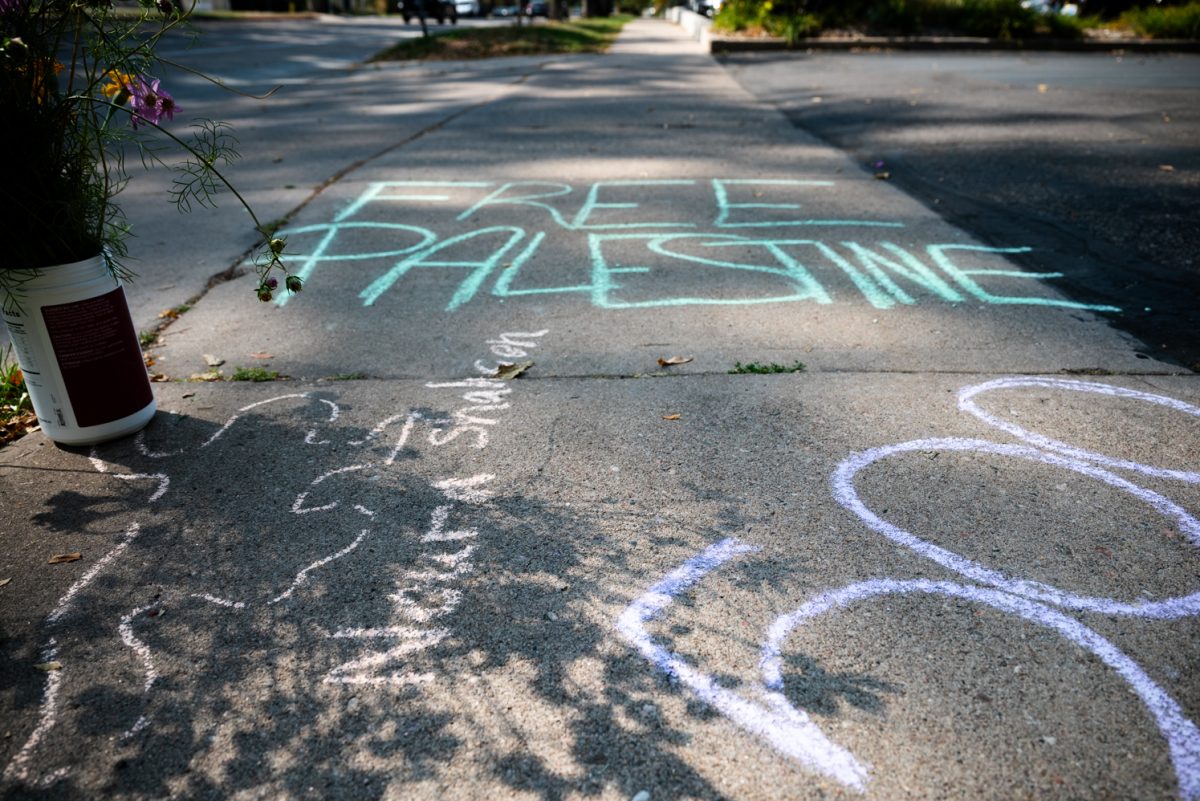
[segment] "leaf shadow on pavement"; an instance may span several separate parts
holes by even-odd
[[[311,399],[295,399],[284,413],[248,414],[215,441],[218,425],[163,412],[147,431],[148,449],[163,458],[148,458],[131,438],[97,450],[107,473],[82,474],[78,487],[53,495],[33,521],[44,533],[83,532],[100,536],[76,576],[109,553],[111,560],[73,595],[61,618],[26,627],[7,622],[0,662],[6,665],[0,689],[13,699],[14,729],[2,761],[27,781],[4,781],[3,798],[158,797],[228,797],[244,787],[285,787],[295,795],[326,796],[330,788],[355,786],[357,795],[382,786],[377,771],[358,769],[350,757],[369,733],[365,720],[343,711],[348,693],[321,680],[349,656],[333,631],[356,620],[388,620],[394,580],[380,564],[413,562],[415,542],[442,494],[409,469],[338,471],[364,451],[346,444],[369,440],[367,428],[339,427],[325,447],[305,445],[307,431],[329,432],[328,409]],[[396,738],[392,745],[418,775],[458,743],[444,734],[445,715],[401,710],[390,719],[398,732],[423,734]],[[62,665],[52,718],[43,715],[47,674],[31,669],[52,643]],[[307,491],[310,506],[338,505],[316,514],[291,514],[298,491]],[[161,485],[157,472],[170,474],[169,490],[151,503],[146,500]],[[66,768],[68,777],[39,786],[39,780]],[[36,728],[42,729],[33,748],[21,753]],[[145,474],[143,479],[113,480],[116,475]],[[396,464],[412,462],[410,453],[400,452]]]
[[[547,800],[652,789],[656,798],[724,798],[677,750],[689,736],[646,708],[667,694],[688,698],[618,639],[607,616],[595,614],[597,598],[622,604],[584,568],[602,550],[605,581],[638,588],[646,578],[635,552],[613,551],[605,542],[606,505],[586,513],[503,492],[483,504],[451,503],[430,482],[462,468],[436,451],[402,450],[388,469],[344,469],[388,452],[391,442],[369,442],[367,426],[329,425],[316,399],[294,399],[244,416],[217,441],[217,423],[163,413],[147,432],[145,452],[131,439],[99,449],[107,473],[82,474],[79,484],[50,498],[34,522],[43,533],[88,532],[104,539],[88,556],[122,550],[72,596],[59,620],[17,626],[8,618],[0,656],[14,724],[1,761],[25,775],[4,781],[0,799],[147,798],[225,798],[244,792],[300,798],[368,799],[417,795],[487,776]],[[424,621],[403,618],[394,599],[407,574],[427,568],[431,511],[450,505],[446,525],[478,530],[470,568],[453,586],[462,596],[454,609]],[[449,632],[426,646],[388,656],[396,640],[338,637],[338,632],[402,625]],[[44,716],[48,674],[30,669],[52,641],[62,666],[51,719]],[[160,485],[156,472],[170,474],[169,490],[151,504],[146,500]],[[380,682],[346,685],[329,679],[350,674]],[[460,544],[439,543],[445,556]],[[346,671],[358,659],[370,669]],[[186,443],[186,459],[170,455]],[[365,527],[373,531],[348,550]],[[305,437],[330,445],[307,447]]]
[[[902,692],[902,688],[881,679],[867,675],[827,672],[813,657],[803,654],[789,653],[784,659],[783,673],[785,697],[796,707],[821,716],[835,716],[839,714],[843,702],[857,709],[874,714],[882,714],[886,706],[885,696]]]

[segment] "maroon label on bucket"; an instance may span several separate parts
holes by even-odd
[[[152,394],[142,356],[122,287],[108,293],[84,300],[63,304],[43,306],[41,312],[77,423],[81,427],[105,424],[135,414],[152,401]]]

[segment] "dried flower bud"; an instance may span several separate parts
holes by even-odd
[[[278,286],[278,280],[274,277],[268,277],[264,282],[265,286],[272,290],[276,289]]]
[[[264,302],[268,302],[273,299],[273,295],[272,291],[264,286],[259,288],[257,292],[258,299]]]
[[[155,4],[159,12],[166,16],[170,16],[174,10],[171,0],[155,0]]]
[[[269,241],[269,247],[272,253],[277,256],[281,254],[286,245],[286,240],[282,238],[274,238]]]
[[[302,291],[303,286],[302,280],[299,276],[293,275],[287,275],[285,281],[285,285],[288,291],[293,293]]]

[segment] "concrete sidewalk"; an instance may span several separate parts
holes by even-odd
[[[1024,243],[985,247],[750,96],[676,27],[642,19],[604,56],[366,69],[299,86],[243,136],[246,151],[277,147],[281,162],[254,164],[251,190],[272,216],[289,215],[289,243],[306,292],[273,308],[253,305],[250,276],[216,284],[164,332],[155,367],[172,376],[263,365],[291,377],[287,382],[156,383],[161,413],[142,436],[85,451],[58,448],[33,434],[0,453],[0,617],[1,798],[679,799],[1200,797],[1199,591],[1200,380],[1141,355],[1099,315],[1008,260]],[[161,265],[132,295],[143,319],[177,300],[189,279]],[[168,248],[174,261],[237,258],[216,220]],[[490,378],[502,362],[526,367],[519,379]],[[310,136],[315,108],[334,130]],[[51,555],[79,552],[79,561],[48,565]],[[234,123],[257,112],[233,103]]]

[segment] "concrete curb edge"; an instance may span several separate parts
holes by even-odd
[[[890,50],[927,51],[931,50],[960,51],[1077,52],[1200,53],[1200,40],[1110,39],[1068,40],[1056,39],[1002,40],[983,37],[955,37],[933,36],[899,37],[815,38],[799,40],[794,47],[789,48],[784,39],[777,37],[750,37],[713,35],[712,20],[682,7],[674,7],[667,10],[666,19],[681,27],[695,41],[699,41],[711,54],[794,51],[854,52]]]

